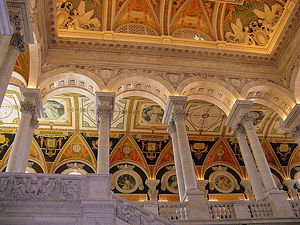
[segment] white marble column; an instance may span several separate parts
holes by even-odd
[[[156,179],[147,179],[145,182],[145,183],[148,187],[149,188],[148,192],[149,200],[152,201],[157,201],[158,194],[158,190],[156,189],[158,185],[160,182],[160,180]]]
[[[184,196],[185,192],[185,187],[183,174],[181,160],[178,145],[178,140],[177,135],[175,122],[173,120],[169,122],[167,131],[170,135],[172,139],[172,143],[175,167],[179,193],[180,201],[183,201]]]
[[[21,89],[21,93],[23,100],[21,103],[21,119],[13,144],[7,166],[6,172],[25,172],[27,165],[28,160],[31,147],[32,138],[34,130],[38,127],[38,123],[37,119],[42,117],[42,104],[40,90],[36,89]]]
[[[267,192],[273,190],[278,190],[278,188],[274,180],[269,166],[263,150],[260,142],[256,133],[253,123],[253,118],[251,114],[247,113],[242,116],[241,121],[247,133],[250,144],[259,172],[261,176],[261,179],[264,185],[265,191]]]
[[[187,97],[183,96],[169,96],[163,119],[163,123],[167,124],[174,119],[175,124],[178,143],[178,146],[182,169],[185,187],[185,194],[182,201],[188,201],[187,210],[187,215],[189,219],[201,219],[205,220],[209,219],[209,214],[207,202],[205,198],[205,193],[200,191],[197,187],[197,182],[191,152],[188,138],[185,125],[185,121],[186,113],[184,109],[187,99]]]
[[[249,180],[243,180],[239,183],[245,188],[245,193],[248,199],[248,200],[252,201],[255,201],[255,198],[251,184]]]
[[[109,152],[110,148],[109,141],[109,136],[112,116],[113,116],[114,105],[115,93],[107,92],[96,92],[96,102],[95,106],[96,112],[96,118],[99,137],[98,145],[97,174],[109,174]]]
[[[234,135],[237,139],[240,147],[241,152],[248,176],[253,190],[256,200],[259,201],[264,200],[266,196],[257,170],[255,163],[250,150],[246,139],[246,135],[244,127],[240,124],[236,124],[238,125],[234,131]]]
[[[0,66],[0,104],[1,106],[5,95],[13,70],[18,56],[19,56],[20,52],[24,52],[25,50],[25,45],[22,39],[22,37],[19,32],[15,33],[14,33],[10,41],[10,45],[8,50],[1,65]]]

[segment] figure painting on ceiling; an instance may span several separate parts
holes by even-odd
[[[60,103],[56,101],[52,100],[48,100],[44,105],[44,111],[45,119],[49,119],[54,120],[60,118],[65,112],[64,106]]]
[[[143,109],[142,114],[143,119],[150,123],[158,124],[161,123],[163,116],[164,112],[162,108],[160,106],[156,105],[152,105]]]
[[[128,174],[124,174],[120,176],[119,177],[117,181],[118,186],[123,190],[127,190],[126,191],[130,190],[134,188],[136,184],[135,178],[132,176]]]

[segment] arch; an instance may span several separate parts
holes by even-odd
[[[150,180],[149,171],[145,170],[147,169],[141,166],[141,165],[134,161],[130,160],[131,161],[127,160],[121,160],[119,161],[118,161],[114,163],[109,166],[109,170],[112,169],[112,168],[122,164],[131,164],[135,166],[140,169],[140,170],[144,172],[144,173],[148,180],[149,178]]]
[[[268,82],[263,84],[262,85],[260,81],[256,81],[250,83],[243,87],[241,92],[243,97],[246,99],[252,100],[253,102],[261,104],[266,106],[273,110],[284,120],[286,117],[290,112],[294,106],[295,102],[288,91],[288,90],[285,89],[275,84]]]
[[[198,78],[191,78],[181,82],[177,89],[178,93],[187,96],[189,100],[203,100],[211,103],[216,105],[224,111],[227,116],[229,115],[231,108],[236,100],[240,97],[238,93],[231,87],[227,84],[222,83],[221,81],[210,80],[205,80]]]
[[[104,88],[103,82],[99,87],[99,81],[94,79],[95,75],[94,75],[89,72],[85,71],[85,74],[80,71],[81,73],[74,72],[67,69],[58,69],[49,72],[44,75],[44,79],[39,84],[39,88],[42,92],[43,101],[58,94],[67,93],[76,93],[83,94],[91,98],[94,98],[94,93]]]
[[[169,95],[174,95],[175,91],[171,84],[161,78],[151,74],[147,74],[147,76],[143,76],[143,74],[138,75],[135,73],[124,73],[116,77],[109,82],[107,86],[107,89],[116,93],[117,97],[121,94],[127,92],[132,92],[123,95],[127,97],[132,96],[140,96],[148,98],[156,102],[165,108],[166,102]],[[138,92],[133,92],[134,91],[140,91]]]
[[[209,169],[216,166],[223,166],[227,167],[231,169],[239,176],[241,180],[244,180],[245,178],[246,177],[242,176],[243,174],[231,165],[226,163],[218,162],[216,162],[214,163],[209,166],[203,171],[202,172],[203,179],[205,176],[205,174],[207,171]]]

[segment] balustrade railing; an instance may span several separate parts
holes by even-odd
[[[233,203],[229,202],[220,202],[216,203],[210,203],[208,204],[209,210],[210,218],[214,220],[225,219],[223,220],[235,218],[236,217],[234,211]]]
[[[273,217],[273,214],[272,209],[270,205],[270,203],[266,202],[252,202],[248,204],[249,214],[250,214],[250,218],[268,218]]]
[[[300,201],[295,200],[293,201],[289,201],[290,204],[293,212],[295,216],[296,217],[300,217]]]
[[[187,215],[186,210],[187,203],[181,202],[158,202],[158,212],[160,216],[164,218],[172,221],[175,220],[183,220],[187,219]]]

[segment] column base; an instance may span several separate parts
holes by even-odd
[[[188,219],[208,220],[209,220],[209,211],[207,201],[205,197],[205,192],[202,192],[197,189],[193,189],[191,190],[187,190],[185,194],[184,193],[183,201],[188,202],[187,209],[187,215]]]
[[[266,200],[270,202],[271,204],[272,210],[274,214],[274,217],[295,217],[294,212],[293,214],[292,209],[287,199],[286,200],[286,195],[285,191],[280,190],[276,190],[272,189],[273,190],[268,190],[266,193]]]

